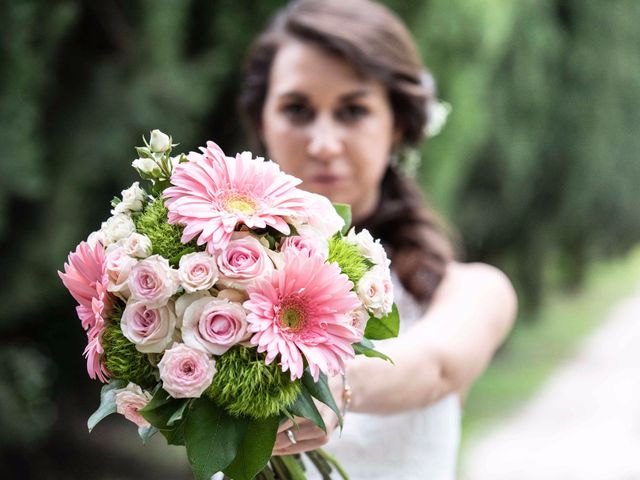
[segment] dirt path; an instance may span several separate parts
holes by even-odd
[[[470,445],[464,458],[461,479],[468,480],[640,480],[640,290],[635,295],[620,303],[612,310],[608,319],[586,342],[576,357],[554,374],[532,401],[504,423],[483,435]]]

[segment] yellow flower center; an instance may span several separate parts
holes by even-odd
[[[239,194],[232,194],[226,198],[225,207],[228,212],[234,213],[238,213],[246,215],[253,215],[256,211],[256,204],[253,199],[245,195]]]

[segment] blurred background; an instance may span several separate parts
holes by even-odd
[[[160,438],[143,448],[132,425],[117,416],[108,419],[89,436],[84,422],[97,406],[100,385],[88,379],[82,354],[86,339],[74,312],[74,302],[57,277],[69,251],[109,216],[109,200],[136,179],[131,164],[142,135],[157,127],[173,136],[185,152],[212,138],[230,153],[247,147],[235,110],[242,57],[250,41],[282,1],[172,0],[90,1],[0,0],[0,371],[0,477],[36,479],[190,479],[180,448],[167,449]],[[447,0],[383,1],[407,22],[438,85],[440,97],[454,107],[442,134],[423,144],[419,179],[429,199],[460,232],[467,260],[493,263],[507,272],[517,287],[522,309],[515,329],[488,372],[471,391],[465,405],[463,456],[464,477],[474,480],[494,467],[474,461],[484,439],[519,415],[581,351],[587,340],[608,324],[612,306],[637,297],[640,280],[640,160],[640,2],[633,0]],[[640,310],[636,302],[622,316],[640,322]],[[640,375],[620,381],[638,384]],[[619,350],[615,340],[605,352]],[[622,337],[634,336],[624,327]]]

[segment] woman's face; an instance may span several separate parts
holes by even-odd
[[[354,68],[340,57],[332,56],[315,46],[291,40],[279,48],[272,65],[267,96],[263,110],[261,135],[270,156],[286,172],[303,180],[302,189],[328,196],[334,202],[351,204],[354,221],[362,220],[376,208],[381,184],[393,143],[399,136],[394,127],[394,118],[385,87],[378,81],[359,77]]]

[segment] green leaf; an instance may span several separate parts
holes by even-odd
[[[294,403],[288,409],[295,415],[309,419],[324,431],[326,432],[326,426],[315,404],[311,395],[304,384],[300,391],[300,392]]]
[[[266,466],[271,456],[274,446],[280,418],[279,416],[275,416],[260,420],[255,419],[251,420],[238,450],[236,457],[228,467],[224,469],[224,473],[235,480],[250,480]]]
[[[104,418],[109,415],[116,412],[116,405],[115,400],[116,390],[126,387],[127,383],[125,380],[113,379],[110,382],[102,387],[100,397],[100,404],[98,408],[88,419],[87,424],[89,432]]]
[[[345,235],[347,234],[351,226],[352,218],[351,208],[349,204],[334,203],[333,206],[336,211],[340,217],[344,220],[345,224],[341,231],[342,234]]]
[[[326,374],[320,374],[318,382],[315,382],[311,374],[307,368],[303,373],[302,382],[303,384],[312,396],[328,406],[335,412],[338,418],[341,429],[343,425],[343,419],[340,411],[335,401],[328,385]]]
[[[186,418],[184,436],[187,455],[194,474],[197,480],[209,480],[214,473],[224,470],[235,458],[248,426],[248,420],[232,417],[206,397],[201,397],[193,402]]]
[[[168,430],[159,430],[160,432],[165,438],[169,445],[185,446],[184,435],[184,429],[185,421],[181,421],[177,424],[175,424],[173,428]]]
[[[397,308],[394,302],[392,307],[392,311],[386,316],[380,319],[371,315],[366,326],[364,336],[369,339],[377,340],[381,340],[389,338],[397,337],[399,332],[399,324],[400,320]]]
[[[186,399],[176,399],[172,397],[165,391],[160,387],[146,406],[138,411],[151,425],[161,430],[171,429],[172,425],[168,422],[179,412],[184,411],[185,405],[190,400]],[[175,423],[176,418],[173,423]]]
[[[149,439],[158,432],[158,429],[152,426],[148,427],[139,427],[138,429],[138,433],[144,444],[145,443],[146,444]]]
[[[174,412],[167,422],[167,426],[173,426],[178,420],[182,420],[183,418],[184,413],[190,402],[188,401],[184,401],[186,402],[183,402],[179,409]]]
[[[373,343],[369,341],[365,338],[359,343],[353,344],[354,351],[358,354],[362,354],[368,357],[375,358],[380,358],[388,361],[393,364],[394,363],[391,358],[381,352],[378,351],[373,347]]]

